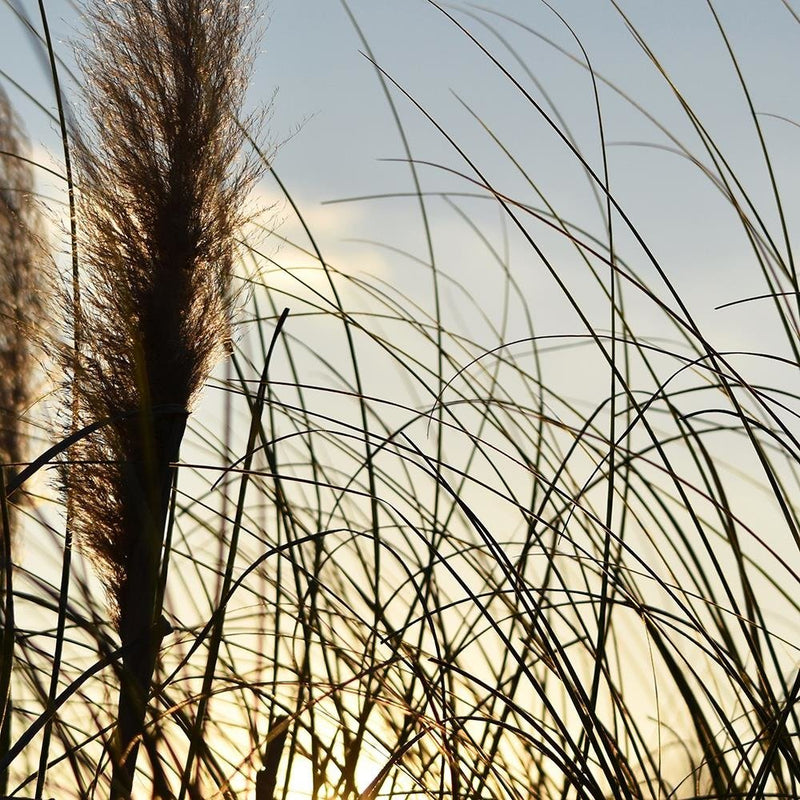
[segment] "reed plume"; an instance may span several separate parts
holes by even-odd
[[[253,21],[253,7],[236,0],[131,0],[122,4],[95,0],[86,7],[90,44],[79,56],[92,126],[77,137],[83,283],[79,325],[81,345],[74,376],[80,427],[108,417],[112,422],[71,450],[68,489],[74,500],[76,538],[105,584],[124,653],[120,681],[119,715],[112,797],[129,797],[155,663],[165,627],[160,611],[166,566],[162,544],[168,513],[171,484],[188,413],[206,377],[228,341],[234,297],[230,271],[236,255],[235,233],[245,218],[244,202],[258,168],[240,155],[244,135],[237,121],[249,72],[248,28]]]
[[[25,429],[25,415],[35,396],[36,365],[33,330],[38,326],[43,307],[40,283],[43,263],[42,228],[38,207],[32,200],[34,181],[32,168],[23,155],[27,142],[6,94],[0,88],[0,469],[5,470],[3,487],[27,454],[28,439]],[[13,645],[13,621],[7,600],[12,590],[11,558],[13,525],[8,526],[9,518],[5,514],[0,529],[0,607],[2,611],[1,648],[3,663],[0,696],[0,753],[6,754],[11,740],[11,706],[9,683]],[[0,792],[5,793],[7,776],[4,771],[0,776]]]

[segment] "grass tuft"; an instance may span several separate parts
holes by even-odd
[[[0,758],[5,756],[11,745],[12,704],[10,693],[15,628],[14,621],[12,536],[18,519],[6,493],[6,484],[20,469],[31,448],[30,408],[37,398],[37,363],[35,343],[42,339],[39,329],[44,308],[42,289],[46,253],[42,241],[43,233],[39,210],[34,200],[34,178],[31,162],[26,153],[27,143],[18,119],[5,92],[0,88],[0,482],[2,486],[2,525],[0,529],[0,605],[2,615],[0,655]],[[7,775],[4,770],[0,779],[0,793],[7,789]],[[19,492],[13,499],[19,501]]]

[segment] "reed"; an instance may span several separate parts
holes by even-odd
[[[31,435],[25,424],[26,413],[36,399],[37,373],[36,343],[41,341],[40,327],[45,306],[43,299],[47,291],[47,274],[41,215],[34,198],[34,178],[25,137],[6,94],[0,89],[0,319],[3,325],[0,340],[0,418],[0,463],[11,469],[6,479],[11,479],[29,452]]]
[[[79,546],[89,556],[106,587],[123,650],[112,796],[127,797],[130,793],[154,667],[162,637],[169,628],[160,614],[169,558],[165,527],[186,418],[214,363],[227,351],[235,296],[231,272],[236,252],[235,233],[244,219],[244,206],[255,171],[241,155],[243,136],[238,121],[248,70],[247,42],[254,19],[251,8],[237,0],[136,0],[125,4],[89,3],[84,16],[89,33],[79,56],[84,81],[82,87],[92,126],[77,137],[82,293],[80,312],[81,348],[72,381],[79,404],[77,428],[105,419],[110,423],[69,450],[68,491],[74,501],[74,528]],[[64,368],[69,370],[74,355],[66,353]]]

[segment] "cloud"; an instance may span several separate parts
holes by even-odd
[[[259,185],[251,199],[251,206],[260,211],[247,230],[246,239],[251,251],[247,268],[256,272],[260,281],[274,291],[303,296],[308,292],[330,295],[330,283],[313,244],[318,247],[326,266],[334,276],[339,291],[347,293],[352,284],[349,278],[386,278],[391,271],[389,263],[378,249],[352,240],[362,237],[369,224],[369,213],[355,206],[325,205],[318,201],[309,201],[299,205],[303,220],[314,239],[314,244],[287,199]]]

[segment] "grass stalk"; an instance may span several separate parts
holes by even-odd
[[[71,367],[72,374],[76,374],[81,347],[81,325],[80,282],[75,188],[67,118],[67,110],[61,88],[58,64],[50,32],[48,17],[43,0],[39,0],[39,8],[47,57],[55,96],[68,197],[69,213],[71,266],[72,270],[71,283],[73,331],[73,363]],[[55,700],[58,690],[66,622],[66,609],[69,593],[73,540],[72,525],[72,501],[68,496],[67,501],[60,591],[61,603],[59,611],[48,702],[52,704]],[[52,731],[52,724],[48,724],[43,733],[36,791],[36,797],[41,797],[44,790]],[[79,404],[77,382],[71,388],[71,433],[75,433],[78,423]]]
[[[235,164],[243,140],[235,122],[247,78],[246,26],[253,12],[235,0],[211,5],[205,0],[137,0],[120,7],[94,2],[85,9],[92,47],[78,52],[85,80],[83,89],[94,127],[77,133],[84,285],[81,315],[73,322],[81,331],[82,348],[64,354],[65,370],[78,360],[72,381],[80,428],[102,418],[113,421],[72,448],[65,478],[74,507],[79,546],[89,555],[105,585],[122,646],[117,732],[113,752],[112,798],[127,798],[132,790],[139,741],[143,735],[151,682],[163,636],[169,629],[160,609],[167,566],[164,547],[171,492],[187,415],[212,365],[224,353],[235,297],[230,288],[235,232],[242,222],[247,191],[256,171],[249,163]]]

